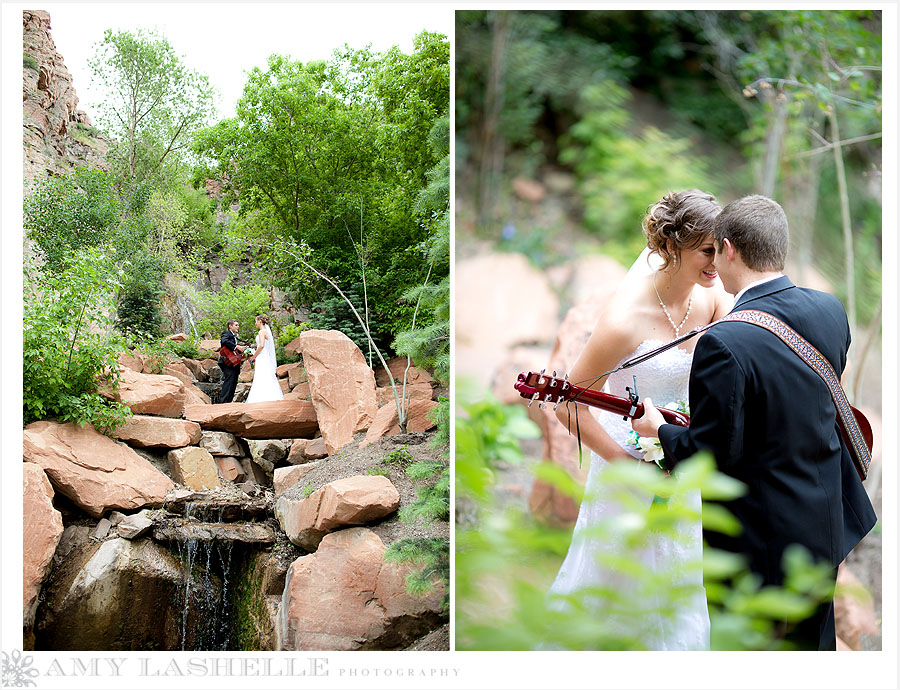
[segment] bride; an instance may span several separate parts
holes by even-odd
[[[722,208],[711,195],[694,189],[668,195],[650,207],[642,223],[648,245],[609,302],[568,378],[580,386],[629,359],[725,315],[731,309],[732,299],[721,286],[714,266],[713,221]],[[564,608],[565,596],[605,587],[620,588],[620,576],[605,569],[597,559],[598,552],[615,553],[616,546],[590,535],[591,528],[613,519],[618,511],[617,503],[604,493],[603,473],[610,463],[644,457],[633,444],[631,424],[620,416],[601,410],[596,417],[579,413],[580,440],[593,451],[585,491],[569,550],[549,593],[555,607]],[[635,615],[632,631],[640,629],[640,642],[649,649],[668,650],[706,649],[709,645],[709,620],[699,565],[702,552],[702,531],[700,521],[685,525],[682,521],[678,540],[653,540],[639,556],[644,567],[656,572],[677,570],[685,581],[677,582],[693,594],[681,601],[673,615],[658,609]],[[639,394],[662,404],[688,400],[688,385],[694,340],[688,340],[684,347],[674,347],[647,361],[591,384],[622,396],[636,374]],[[576,431],[564,404],[557,409],[559,421]],[[686,499],[699,515],[700,499],[699,491]],[[645,499],[649,510],[651,495]]]
[[[283,400],[283,393],[276,374],[276,359],[273,335],[269,323],[269,318],[263,314],[256,317],[255,324],[258,330],[255,353],[250,357],[250,361],[255,367],[255,371],[252,386],[245,402],[248,403]]]

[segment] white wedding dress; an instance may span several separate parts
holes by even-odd
[[[709,620],[700,564],[702,555],[702,527],[699,519],[688,524],[680,523],[678,539],[654,539],[640,554],[644,567],[658,573],[673,571],[679,573],[673,583],[688,593],[686,597],[679,600],[674,612],[667,615],[651,606],[639,615],[640,620],[624,622],[629,631],[639,630],[642,643],[650,650],[693,650],[709,648]],[[619,546],[584,533],[592,527],[615,518],[620,512],[619,504],[604,489],[604,471],[610,464],[596,453],[591,453],[591,463],[585,487],[585,498],[581,505],[569,550],[548,595],[570,595],[584,588],[599,587],[627,587],[627,579],[601,565],[596,558],[598,553],[616,553]],[[625,386],[633,386],[633,376],[637,375],[638,391],[642,398],[649,397],[659,406],[688,399],[688,384],[693,354],[675,346],[640,364],[610,375],[604,388],[613,394],[625,395]],[[632,425],[620,415],[591,409],[613,439],[635,457],[641,457],[641,453],[627,444]],[[663,341],[645,340],[634,352],[619,363],[662,345]],[[698,490],[681,498],[699,514],[700,494]],[[554,605],[563,610],[565,604],[558,598]],[[645,495],[648,510],[653,497]]]
[[[250,403],[283,400],[283,393],[276,374],[276,357],[273,337],[270,329],[267,324],[259,332],[256,339],[257,355],[254,364],[255,371],[252,386],[245,402]],[[266,334],[265,344],[260,350],[263,330]]]

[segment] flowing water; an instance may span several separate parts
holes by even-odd
[[[241,557],[245,546],[231,540],[193,538],[175,542],[178,556],[183,564],[182,612],[180,638],[180,650],[223,650],[232,650],[232,632],[235,615],[235,603],[229,597],[239,576]],[[185,519],[190,520],[193,506],[189,502],[185,507]],[[222,509],[218,510],[217,522],[222,522]]]

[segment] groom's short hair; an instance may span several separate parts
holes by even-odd
[[[756,271],[780,271],[784,269],[789,243],[788,222],[784,211],[778,203],[767,197],[760,195],[751,195],[730,202],[715,219],[714,236],[718,252],[724,251],[724,239],[728,239],[739,253],[744,264],[750,269]]]
[[[231,319],[227,321],[226,328],[230,328],[231,325],[234,324],[238,323],[238,321],[234,319]]]

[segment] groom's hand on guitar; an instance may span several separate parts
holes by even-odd
[[[658,430],[660,426],[666,422],[663,416],[654,405],[651,398],[647,397],[643,399],[644,407],[644,414],[639,418],[632,418],[632,428],[639,436],[646,437],[658,437]]]

